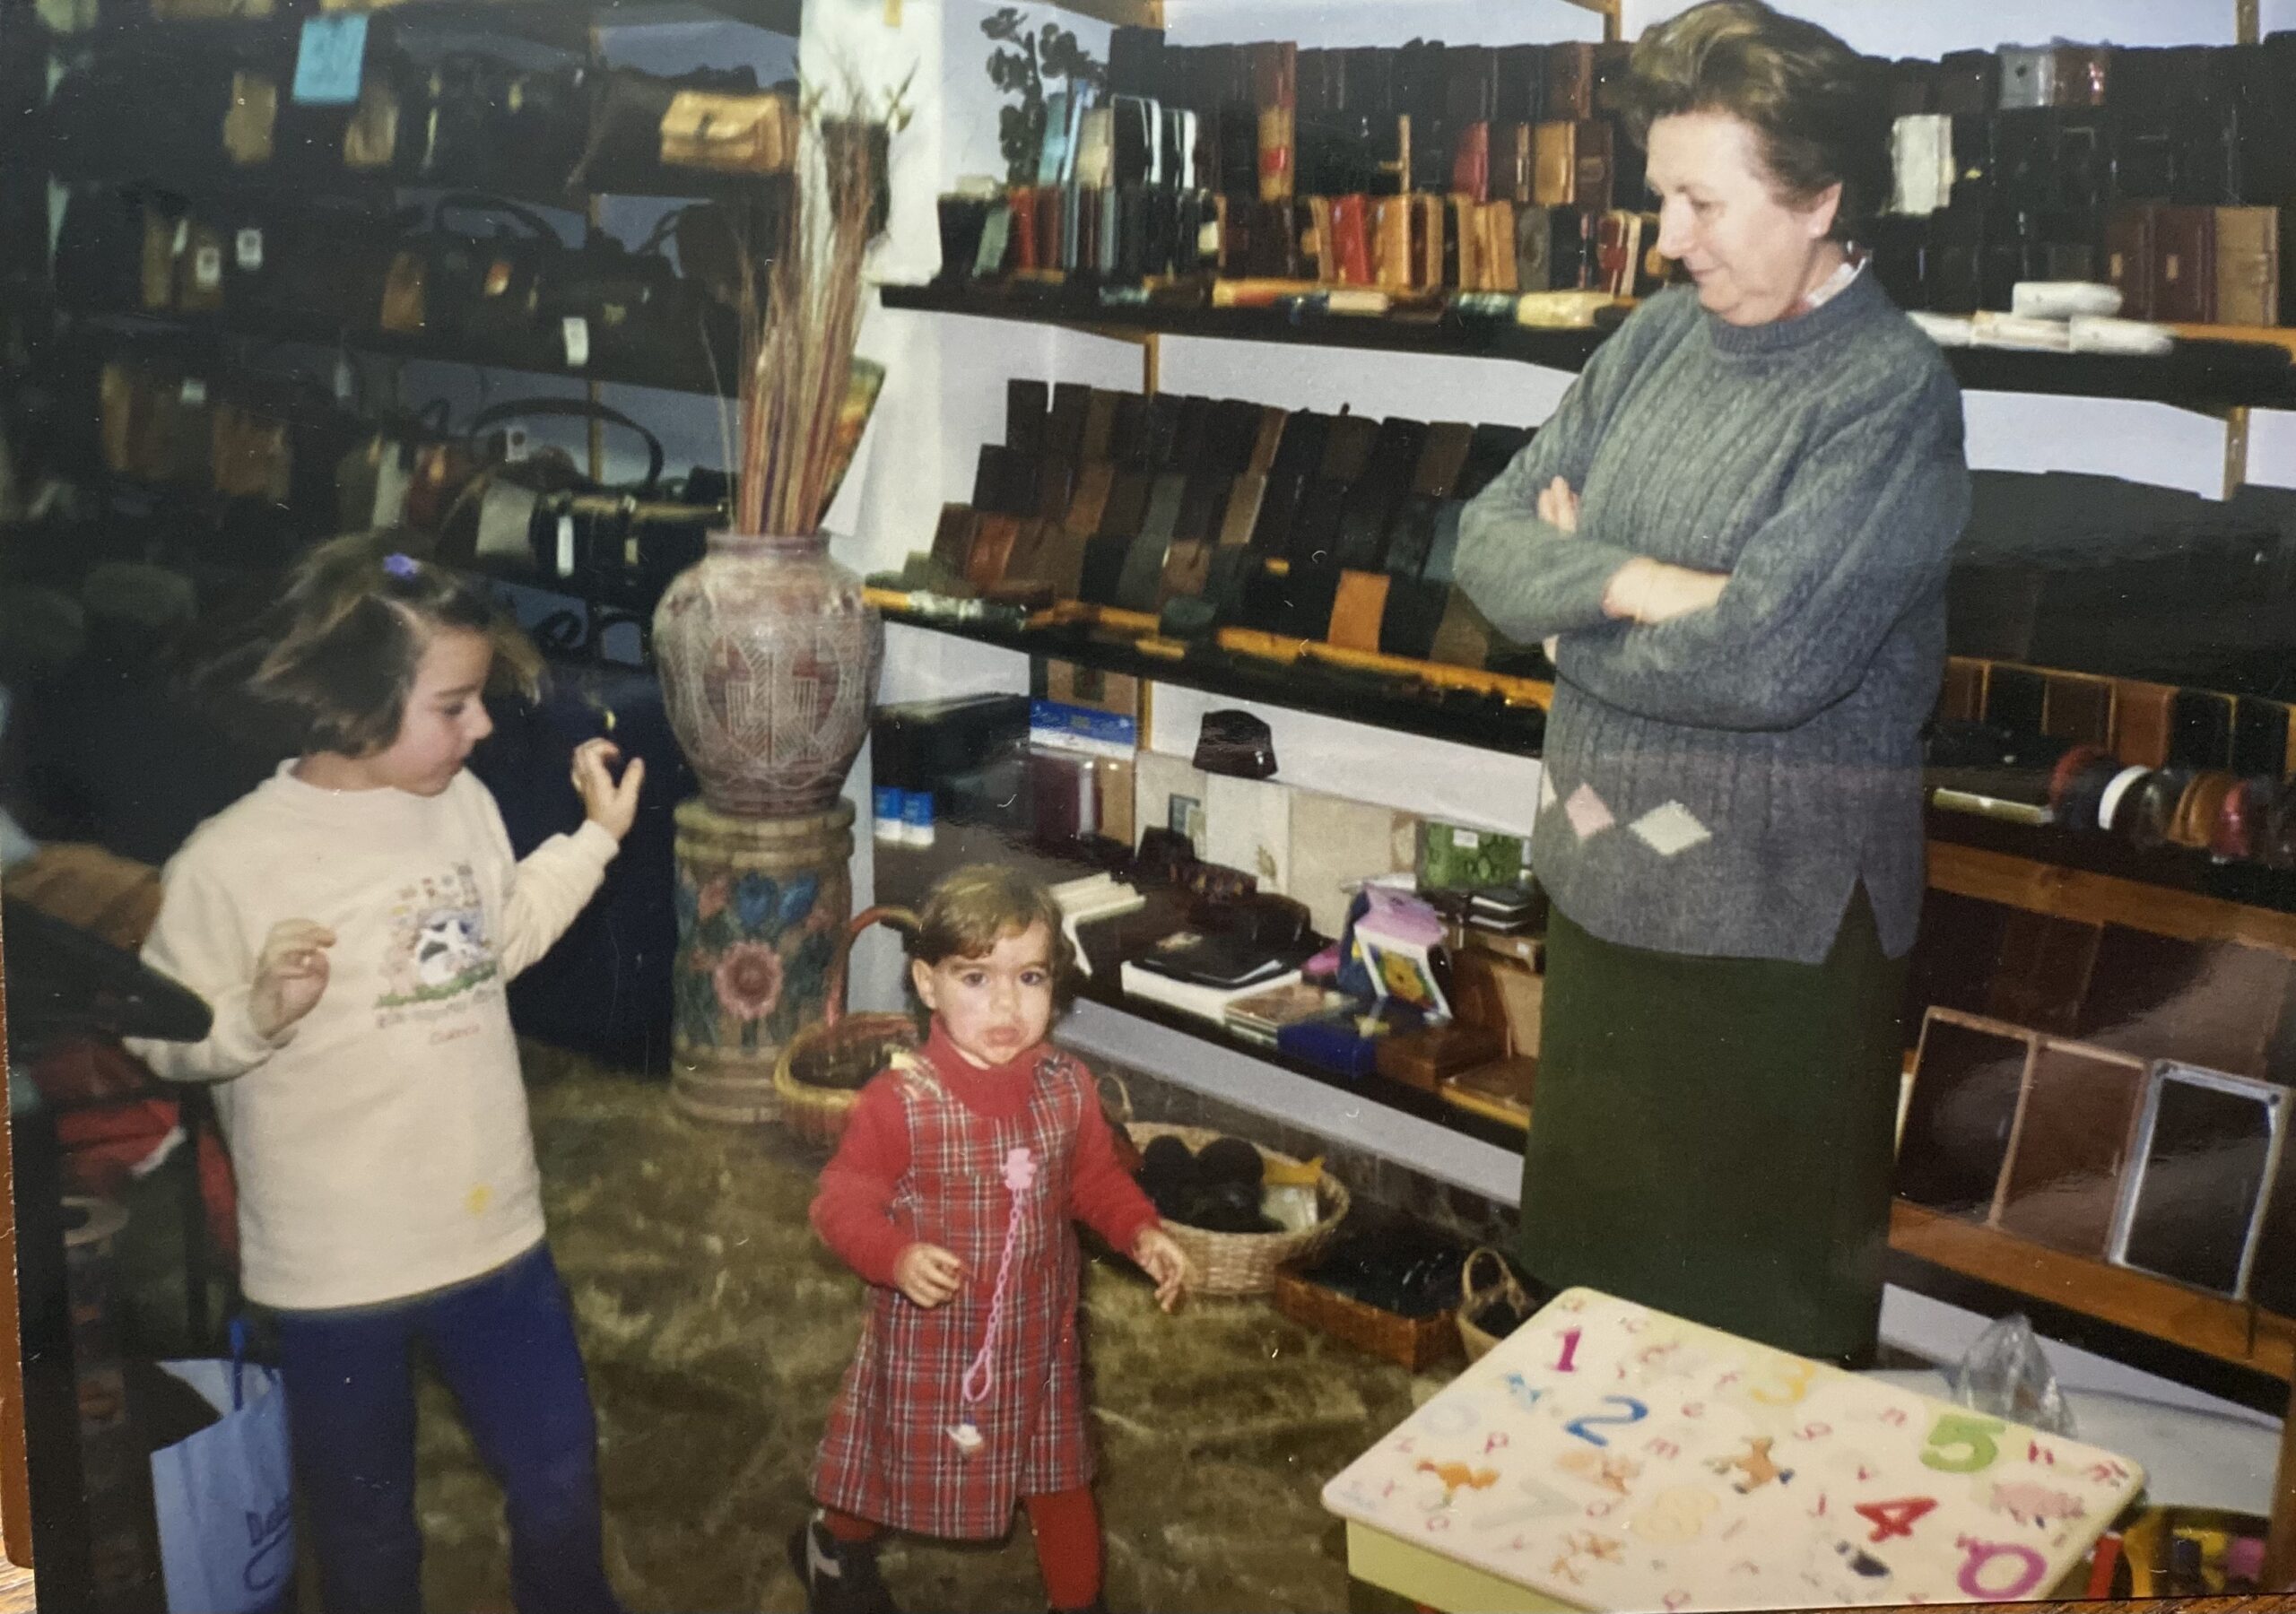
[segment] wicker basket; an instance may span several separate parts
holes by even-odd
[[[800,1140],[826,1149],[836,1145],[865,1081],[886,1066],[892,1053],[917,1046],[921,1041],[913,1019],[906,1013],[875,1012],[845,1015],[843,1002],[850,950],[860,933],[880,921],[913,932],[918,922],[913,912],[899,907],[875,907],[855,917],[841,939],[828,978],[823,1020],[796,1034],[782,1050],[772,1076],[783,1124]]]
[[[1197,1228],[1167,1220],[1164,1228],[1187,1257],[1193,1270],[1190,1289],[1203,1296],[1268,1294],[1274,1288],[1278,1265],[1306,1261],[1319,1252],[1347,1213],[1352,1200],[1343,1183],[1325,1170],[1317,1184],[1320,1219],[1306,1229],[1276,1233],[1235,1234]],[[1222,1134],[1210,1129],[1134,1121],[1126,1129],[1135,1144],[1142,1148],[1158,1136],[1177,1136],[1194,1152]],[[1299,1164],[1289,1157],[1255,1143],[1263,1158]]]
[[[1498,1344],[1501,1336],[1493,1335],[1476,1325],[1471,1319],[1492,1301],[1503,1298],[1526,1314],[1530,1310],[1530,1297],[1500,1252],[1489,1246],[1479,1246],[1469,1254],[1461,1269],[1462,1300],[1457,1314],[1457,1331],[1470,1363],[1480,1359]],[[1479,1284],[1475,1278],[1476,1267],[1486,1260],[1498,1270],[1498,1277]]]
[[[1299,1272],[1288,1270],[1277,1273],[1274,1294],[1276,1306],[1283,1315],[1360,1349],[1417,1372],[1457,1356],[1461,1335],[1454,1330],[1455,1313],[1448,1308],[1427,1317],[1412,1317],[1390,1312],[1332,1289]]]

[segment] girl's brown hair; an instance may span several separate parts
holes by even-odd
[[[410,536],[388,530],[337,538],[316,547],[295,567],[257,636],[257,647],[232,659],[239,668],[259,655],[242,687],[277,720],[281,738],[305,754],[326,751],[358,758],[387,749],[396,737],[422,654],[436,634],[454,629],[485,637],[495,652],[491,687],[534,690],[542,663],[532,645],[472,578],[413,557],[406,546]]]
[[[976,959],[987,956],[1003,938],[1021,934],[1039,923],[1048,930],[1055,1001],[1065,1004],[1073,994],[1077,974],[1074,950],[1063,925],[1063,913],[1049,889],[1035,879],[1005,866],[982,863],[955,869],[935,884],[918,910],[919,927],[908,950],[910,958],[930,968],[950,959]]]
[[[1875,65],[1816,23],[1781,14],[1761,0],[1709,0],[1645,31],[1633,51],[1627,90],[1628,118],[1636,139],[1646,142],[1650,124],[1665,117],[1698,112],[1726,113],[1753,128],[1775,192],[1782,200],[1805,205],[1832,184],[1842,186],[1841,198],[1831,233],[1838,240],[1858,239],[1886,203],[1892,190],[1891,121]]]

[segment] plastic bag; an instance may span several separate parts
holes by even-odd
[[[177,1614],[255,1614],[277,1608],[292,1578],[295,1553],[291,1504],[291,1462],[284,1397],[277,1371],[239,1358],[240,1327],[233,1324],[234,1359],[171,1361],[160,1365],[209,1401],[223,1416],[215,1423],[150,1457],[168,1608]]]
[[[2028,1318],[2019,1313],[1993,1323],[1968,1349],[1953,1375],[1953,1398],[1960,1405],[2068,1438],[2077,1436],[2074,1416]]]

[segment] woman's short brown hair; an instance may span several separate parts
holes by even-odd
[[[1831,235],[1844,241],[1860,236],[1885,203],[1892,187],[1889,116],[1874,65],[1826,30],[1803,19],[1783,15],[1761,0],[1709,0],[1645,31],[1632,53],[1627,96],[1629,119],[1636,138],[1646,141],[1649,126],[1659,118],[1697,111],[1733,116],[1754,129],[1774,188],[1782,200],[1804,204],[1837,182],[1843,189]]]
[[[532,689],[541,669],[540,658],[517,628],[491,602],[482,586],[465,575],[416,559],[403,545],[409,536],[386,531],[340,537],[312,549],[293,568],[254,646],[225,660],[224,666],[243,666],[249,652],[260,657],[245,679],[245,688],[269,713],[281,737],[302,753],[332,752],[358,758],[385,750],[396,739],[422,655],[436,633],[452,629],[474,632],[488,639],[495,653],[492,683]]]
[[[1076,976],[1075,952],[1063,924],[1064,916],[1056,898],[1043,883],[1018,871],[1000,865],[982,863],[960,867],[935,882],[918,911],[919,927],[908,950],[910,957],[930,968],[950,959],[985,958],[1004,938],[1022,934],[1039,923],[1047,927],[1056,1002],[1065,1004],[1072,995]]]

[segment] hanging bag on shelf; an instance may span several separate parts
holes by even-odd
[[[295,1564],[289,1436],[284,1392],[278,1370],[245,1360],[245,1323],[235,1321],[230,1328],[231,1358],[166,1361],[160,1367],[196,1392],[222,1415],[219,1420],[152,1454],[150,1463],[167,1607],[182,1614],[256,1614],[276,1608],[291,1584]]]
[[[731,102],[776,99],[759,88],[754,69],[747,66],[723,70],[703,69],[670,78],[631,68],[616,68],[592,80],[593,101],[587,144],[566,180],[568,190],[661,190],[674,183],[665,176],[665,121],[682,95],[701,96]]]
[[[555,369],[561,360],[557,337],[544,328],[541,308],[544,283],[568,253],[559,233],[535,211],[508,200],[468,193],[449,193],[435,201],[427,228],[417,235],[402,239],[389,263],[382,299],[381,324],[387,331],[477,346],[482,352],[460,355],[492,362]],[[484,217],[489,227],[481,231],[474,217]]]

